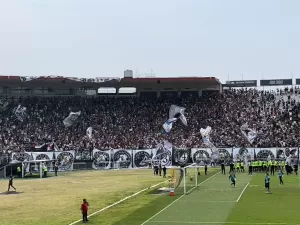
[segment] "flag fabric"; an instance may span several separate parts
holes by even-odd
[[[88,139],[92,139],[92,135],[93,129],[92,127],[88,127],[86,131],[86,135],[90,138]]]
[[[15,109],[14,114],[19,121],[22,122],[23,122],[26,116],[26,107],[24,107],[20,105],[17,105],[19,106]]]
[[[169,134],[172,128],[173,124],[173,123],[177,121],[177,118],[171,118],[173,119],[168,119],[163,125],[163,129],[164,133],[168,134],[168,132]]]
[[[63,122],[65,126],[65,127],[69,127],[72,126],[77,119],[81,114],[81,111],[77,111],[79,112],[71,112],[68,117],[63,120]]]
[[[186,108],[175,105],[171,105],[170,109],[169,110],[169,119],[171,119],[175,117],[177,116],[175,115],[179,115],[179,118],[183,124],[187,126],[187,120],[184,114]]]
[[[165,140],[163,142],[163,147],[164,151],[167,151],[172,152],[172,145],[169,141]]]
[[[250,144],[252,144],[255,140],[257,136],[257,132],[253,129],[249,128],[247,123],[243,125],[242,125],[240,129],[241,129],[242,134],[243,134]]]
[[[171,105],[170,109],[169,110],[169,118],[163,125],[163,129],[162,133],[169,134],[172,128],[174,122],[175,123],[178,119],[185,125],[187,125],[187,120],[184,114],[185,108],[174,105]]]
[[[203,128],[200,129],[200,133],[202,137],[202,140],[205,145],[211,149],[212,153],[212,158],[218,158],[219,156],[219,152],[218,150],[211,141],[210,138],[210,134],[212,130],[213,129],[209,126],[208,125],[205,129]]]

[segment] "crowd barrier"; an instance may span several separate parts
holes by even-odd
[[[148,167],[149,163],[160,164],[163,166],[185,166],[192,163],[213,163],[217,164],[224,163],[227,165],[232,161],[241,160],[245,161],[256,160],[287,160],[294,164],[299,162],[299,147],[278,148],[274,147],[275,148],[218,148],[220,154],[218,159],[211,158],[211,150],[208,148],[193,148],[189,149],[181,148],[173,148],[168,150],[158,149],[130,150],[132,149],[116,149],[105,151],[95,149],[91,151],[75,151],[53,152],[32,152],[12,153],[11,157],[9,161],[14,162],[23,162],[25,166],[27,161],[44,160],[48,160],[47,165],[50,171],[54,169],[54,164],[59,163],[59,171],[78,169],[82,168],[87,169],[87,164],[79,166],[78,162],[89,162],[90,167],[94,169],[110,169],[133,168],[139,168]]]

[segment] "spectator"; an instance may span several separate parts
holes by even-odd
[[[292,108],[296,113],[300,112],[299,89],[295,88],[291,90],[287,89],[274,92],[260,91],[256,89],[242,89],[226,90],[222,93],[214,92],[203,92],[202,98],[186,95],[179,98],[171,95],[158,99],[150,97],[122,97],[118,98],[110,97],[33,97],[9,98],[4,100],[8,103],[2,104],[0,119],[0,152],[6,153],[23,151],[39,145],[52,143],[50,148],[57,148],[61,150],[77,150],[86,149],[90,151],[94,148],[105,150],[113,148],[128,148],[135,149],[152,148],[156,146],[157,142],[163,140],[159,132],[163,123],[167,118],[170,105],[175,104],[186,107],[186,114],[188,121],[188,127],[183,126],[180,122],[175,123],[170,136],[170,140],[175,147],[204,147],[199,133],[200,127],[212,126],[211,139],[216,146],[261,147],[285,147],[298,146],[299,133],[300,129],[299,123],[290,120],[290,112]],[[258,139],[251,146],[241,134],[240,126],[247,122],[250,128],[256,128],[258,132]],[[62,122],[68,115],[70,111],[82,111],[81,116],[73,126],[65,128]],[[14,115],[13,111],[19,104],[27,108],[24,122],[18,121]],[[91,126],[94,130],[93,138],[89,139],[86,135],[86,129]]]

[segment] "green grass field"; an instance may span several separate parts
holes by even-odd
[[[264,174],[255,174],[251,177],[245,173],[237,174],[237,188],[232,188],[228,179],[228,174],[224,175],[219,174],[219,169],[209,169],[209,174],[205,177],[202,170],[198,181],[200,185],[196,188],[186,195],[177,194],[174,198],[167,195],[152,195],[152,190],[144,192],[105,211],[90,217],[88,224],[115,225],[156,225],[213,224],[233,224],[290,225],[300,224],[298,213],[300,178],[295,175],[284,176],[284,186],[280,186],[277,176],[271,177],[271,194],[266,194],[264,188]],[[75,172],[62,176],[39,180],[16,180],[15,184],[19,191],[25,192],[18,195],[0,195],[1,201],[0,207],[1,225],[27,225],[31,224],[56,225],[63,224],[68,225],[81,218],[79,209],[82,198],[88,198],[90,205],[89,215],[137,191],[163,181],[162,177],[153,176],[152,170],[120,170],[118,171],[95,171]],[[2,191],[6,189],[7,181],[1,180],[0,185]],[[187,181],[192,187],[192,181]]]

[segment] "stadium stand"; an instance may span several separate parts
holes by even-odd
[[[1,131],[0,150],[3,153],[14,151],[21,151],[33,145],[40,145],[44,143],[54,143],[60,150],[77,149],[91,149],[95,148],[104,150],[114,148],[122,148],[141,149],[155,147],[161,137],[160,132],[162,123],[167,119],[168,109],[171,104],[177,104],[186,108],[186,114],[189,124],[187,128],[179,123],[175,123],[176,129],[172,129],[171,141],[175,147],[203,147],[199,131],[201,127],[211,126],[213,130],[211,137],[216,146],[242,146],[249,147],[249,143],[245,140],[240,131],[240,126],[247,121],[250,126],[256,126],[259,133],[257,141],[251,146],[256,147],[273,147],[298,146],[300,127],[298,121],[291,120],[290,113],[291,109],[298,114],[300,108],[299,99],[299,89],[288,89],[269,92],[252,89],[241,88],[237,89],[225,90],[221,93],[214,91],[206,91],[201,97],[185,94],[180,97],[167,95],[157,99],[151,96],[133,97],[89,97],[83,96],[61,97],[43,97],[31,96],[18,98],[12,97],[7,97],[1,101],[9,103],[2,107],[0,118],[0,127]],[[62,122],[71,110],[75,112],[80,110],[82,113],[78,122],[69,128],[65,128]],[[19,104],[27,108],[27,116],[22,123],[15,118],[13,111]],[[86,130],[90,125],[96,131],[91,141],[86,136]]]

